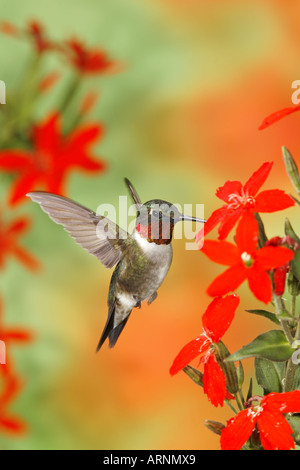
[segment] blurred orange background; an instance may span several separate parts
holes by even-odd
[[[126,175],[133,183],[143,201],[159,198],[182,204],[205,204],[205,217],[221,205],[214,191],[228,179],[245,181],[264,161],[274,161],[274,167],[263,189],[276,188],[293,191],[285,172],[281,154],[281,145],[288,147],[296,161],[300,162],[299,114],[295,113],[263,131],[257,129],[264,117],[279,109],[291,106],[292,82],[300,77],[300,5],[298,1],[250,0],[241,1],[161,0],[88,0],[81,2],[52,0],[19,2],[0,0],[1,17],[20,26],[33,17],[40,20],[56,39],[77,36],[94,45],[99,45],[126,65],[123,72],[107,79],[91,78],[86,86],[101,92],[101,99],[91,118],[105,125],[105,137],[96,151],[108,164],[108,170],[99,176],[73,175],[70,179],[68,196],[95,210],[100,203],[118,204],[118,195],[127,194],[123,179]],[[43,262],[43,271],[34,277],[12,259],[1,277],[1,291],[5,304],[5,323],[23,325],[36,336],[31,345],[14,349],[13,354],[26,386],[12,409],[28,422],[28,432],[21,438],[0,435],[0,446],[5,449],[219,449],[219,438],[202,425],[206,418],[225,422],[233,414],[226,406],[217,409],[211,406],[203,392],[182,373],[170,378],[169,367],[181,347],[201,332],[201,317],[211,299],[206,295],[206,287],[223,268],[210,262],[200,251],[185,251],[185,240],[175,240],[173,264],[155,302],[133,313],[115,348],[109,351],[106,344],[97,356],[95,349],[107,316],[106,300],[111,273],[79,247],[35,205],[28,202],[19,211],[31,214],[35,224],[23,243]],[[244,310],[262,307],[244,285],[237,290],[242,302],[224,341],[232,353],[271,327],[267,320],[247,314]],[[1,35],[1,78],[9,88],[14,86],[29,53],[26,45]],[[283,213],[267,214],[263,218],[268,236],[283,235],[284,216],[288,216],[299,234],[300,227],[297,207]],[[244,360],[246,378],[245,393],[253,371],[253,359]],[[40,117],[52,106],[58,88],[39,109]]]

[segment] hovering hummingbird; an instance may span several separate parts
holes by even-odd
[[[133,233],[129,234],[104,216],[98,215],[91,210],[65,197],[45,192],[31,192],[26,195],[39,204],[54,222],[62,225],[75,241],[90,253],[98,258],[107,269],[116,266],[111,279],[108,297],[108,318],[96,350],[98,351],[108,337],[110,349],[114,346],[127,322],[133,308],[140,308],[143,301],[147,299],[149,305],[157,298],[157,290],[165,278],[172,262],[172,237],[174,226],[177,222],[186,220],[204,223],[205,220],[181,214],[175,206],[166,201],[155,199],[142,204],[134,188],[126,177],[125,182],[129,189],[137,210],[136,226]]]

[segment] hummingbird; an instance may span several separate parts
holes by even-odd
[[[133,199],[137,212],[136,225],[134,231],[130,234],[104,216],[98,215],[93,211],[68,198],[48,192],[31,192],[26,195],[40,205],[42,210],[55,222],[62,225],[75,241],[91,254],[98,258],[106,268],[115,268],[111,278],[107,302],[108,306],[108,317],[96,350],[98,352],[105,341],[108,338],[110,348],[114,347],[134,308],[141,308],[141,303],[147,299],[149,306],[157,297],[157,291],[168,273],[172,260],[172,236],[175,223],[182,221],[192,221],[204,223],[205,220],[182,214],[174,205],[166,201],[158,199],[149,200],[143,204],[130,181],[125,177],[125,182]]]

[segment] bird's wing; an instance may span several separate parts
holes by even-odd
[[[111,268],[117,264],[123,256],[125,250],[131,240],[131,236],[125,231],[108,219],[102,216],[97,216],[95,212],[73,201],[68,198],[45,192],[31,192],[26,195],[35,202],[39,203],[43,211],[47,213],[52,220],[57,223],[63,225],[64,229],[68,232],[74,240],[91,254],[97,257],[103,264],[107,268]]]

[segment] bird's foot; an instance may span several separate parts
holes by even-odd
[[[149,305],[156,299],[158,295],[157,291],[155,291],[149,298],[147,304],[148,302],[148,306]]]
[[[141,302],[137,296],[133,296],[136,301],[135,308],[139,308],[140,310],[141,306]]]

